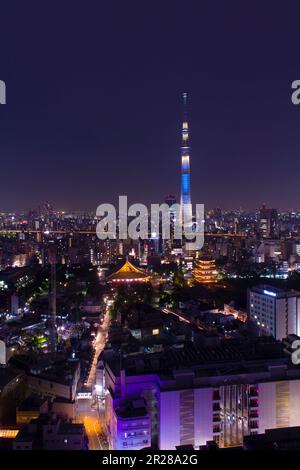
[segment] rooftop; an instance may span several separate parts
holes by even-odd
[[[36,419],[32,419],[29,424],[22,427],[15,439],[16,441],[23,442],[32,442],[36,445],[41,445],[42,437],[42,427],[46,425],[52,425],[57,426],[56,431],[58,435],[80,435],[80,436],[84,434],[84,424],[62,422],[56,415],[42,414]]]
[[[133,399],[120,403],[118,406],[115,411],[118,416],[122,418],[130,418],[143,417],[147,416],[147,412],[146,405],[144,399]]]
[[[84,432],[84,425],[79,423],[62,423],[59,428],[58,433],[58,434],[75,435],[82,435]]]
[[[36,394],[31,394],[19,405],[18,410],[19,411],[39,411],[41,406],[48,400],[44,398],[43,398]]]
[[[291,449],[297,450],[299,449],[300,441],[300,427],[288,427],[290,428],[267,429],[264,434],[253,435],[244,437],[244,448],[247,450],[293,450]]]
[[[291,297],[300,296],[300,292],[295,290],[286,290],[269,285],[265,284],[260,284],[256,286],[255,286],[250,289],[250,291],[255,292],[262,294],[268,295],[275,298],[275,297],[279,298],[286,297]]]
[[[22,376],[22,372],[11,367],[0,367],[0,392],[6,385]]]
[[[144,271],[134,266],[127,260],[119,270],[109,276],[108,277],[108,281],[137,281],[144,280],[146,281],[150,279],[150,276]]]
[[[170,348],[161,352],[155,353],[126,356],[122,358],[122,365],[118,354],[108,357],[105,364],[112,372],[115,377],[120,377],[120,368],[124,369],[127,376],[139,376],[147,374],[159,375],[160,387],[172,387],[172,382],[176,381],[176,385],[195,381],[203,386],[210,383],[216,379],[222,381],[229,377],[239,376],[243,377],[247,374],[264,374],[266,380],[275,376],[278,380],[287,373],[300,377],[300,370],[292,364],[289,356],[284,351],[284,345],[270,337],[260,337],[248,341],[230,340],[221,341],[218,346],[199,347],[193,343],[187,343],[181,348]]]
[[[74,361],[74,362],[66,360],[66,356],[57,354],[57,355],[48,354],[38,355],[24,355],[13,356],[10,361],[17,368],[25,371],[29,375],[39,377],[46,380],[50,380],[53,382],[68,385],[73,384],[74,376],[78,366],[78,362]]]

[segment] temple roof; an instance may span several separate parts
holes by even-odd
[[[141,280],[145,280],[145,281],[150,279],[150,277],[147,273],[142,270],[137,268],[134,266],[127,260],[121,268],[117,271],[109,276],[108,275],[108,279],[109,281],[120,280],[124,280],[124,281],[128,280],[132,281],[137,280],[137,281]]]

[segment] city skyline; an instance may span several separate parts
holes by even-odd
[[[15,211],[35,207],[43,200],[52,200],[57,208],[68,210],[94,210],[101,202],[111,202],[121,194],[127,194],[132,201],[157,202],[170,193],[180,197],[180,159],[181,95],[185,90],[189,96],[189,111],[193,144],[193,158],[191,166],[192,200],[208,207],[242,207],[253,209],[265,203],[270,207],[297,209],[297,200],[300,196],[297,181],[299,142],[297,136],[300,119],[299,108],[291,103],[291,82],[298,78],[297,53],[297,15],[273,6],[271,22],[267,6],[260,6],[260,16],[253,7],[246,15],[238,5],[219,6],[220,14],[216,18],[212,7],[187,3],[183,20],[180,2],[174,2],[172,10],[165,5],[158,10],[154,4],[147,14],[134,2],[131,8],[93,3],[82,12],[79,2],[74,2],[70,21],[64,22],[68,14],[66,5],[50,4],[43,9],[33,2],[25,7],[21,6],[19,16],[14,17],[13,7],[7,4],[2,7],[3,22],[0,34],[1,77],[7,85],[7,104],[0,107],[0,149],[3,177],[0,192],[0,211]]]
[[[17,0],[0,6],[0,454],[12,465],[15,455],[32,457],[45,450],[58,461],[65,450],[84,465],[94,455],[95,463],[128,465],[133,469],[139,464],[198,464],[206,456],[236,454],[246,450],[300,450],[300,189],[298,179],[300,167],[300,68],[297,62],[300,6],[262,2],[174,0],[168,2],[110,1]]]

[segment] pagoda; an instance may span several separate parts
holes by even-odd
[[[200,284],[209,286],[214,285],[218,282],[217,277],[217,272],[216,267],[215,260],[208,258],[200,258],[195,261],[195,265],[193,273],[194,278],[196,282]]]

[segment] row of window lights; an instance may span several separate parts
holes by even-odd
[[[133,437],[137,435],[141,435],[142,434],[146,435],[149,433],[147,432],[149,431],[145,430],[142,432],[131,432],[129,433],[125,432],[124,434],[124,438]]]
[[[143,421],[141,422],[135,422],[123,423],[122,428],[125,429],[129,427],[140,426],[138,427],[143,426],[147,426],[148,424],[148,422],[147,421]]]
[[[263,326],[261,327],[269,329],[271,327],[267,325],[264,325],[266,324],[259,322],[261,321],[257,321],[257,325],[259,326]],[[256,321],[258,317],[255,315],[254,318]],[[272,320],[270,323],[272,324]]]

